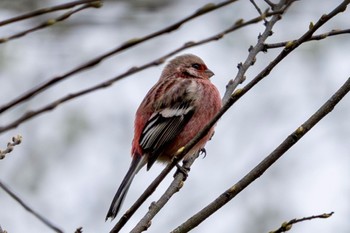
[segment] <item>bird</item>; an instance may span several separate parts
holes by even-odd
[[[219,111],[222,106],[220,94],[217,87],[209,80],[214,74],[206,65],[202,59],[195,55],[191,54],[185,54],[176,57],[169,62],[164,68],[158,81],[149,91],[144,98],[136,112],[134,126],[134,136],[132,142],[131,156],[132,160],[129,168],[114,197],[106,216],[106,221],[111,217],[111,221],[116,217],[120,209],[131,184],[135,176],[140,169],[145,166],[149,170],[156,161],[164,163],[169,163],[172,159],[177,151],[188,143]],[[206,142],[210,139],[214,132],[214,125],[207,134],[185,155],[184,160],[190,156],[204,149]]]

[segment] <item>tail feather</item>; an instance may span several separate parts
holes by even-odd
[[[115,218],[119,211],[122,205],[126,195],[133,180],[136,174],[141,168],[145,163],[141,157],[142,156],[134,156],[131,164],[128,171],[118,189],[114,197],[106,217],[106,222],[110,217],[112,221]]]

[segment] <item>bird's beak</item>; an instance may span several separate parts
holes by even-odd
[[[208,78],[212,77],[214,74],[210,69],[206,69],[205,72],[207,74]]]

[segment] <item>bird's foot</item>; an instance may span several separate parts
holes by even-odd
[[[177,174],[178,172],[179,174],[179,172],[183,174],[184,176],[183,180],[185,181],[187,179],[189,171],[190,171],[190,168],[189,168],[182,166],[181,166],[177,163],[176,165],[177,169],[176,173],[174,174],[174,178]]]

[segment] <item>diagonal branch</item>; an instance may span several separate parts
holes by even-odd
[[[328,32],[312,36],[306,42],[314,41],[319,40],[326,39],[327,37],[339,35],[344,34],[350,34],[350,29],[339,30],[335,29]],[[291,41],[287,41],[276,43],[265,44],[264,47],[265,50],[270,49],[278,48],[287,46],[288,44],[292,44],[297,40],[293,40]]]
[[[312,128],[322,119],[334,109],[334,108],[350,90],[350,77],[341,87],[321,108],[291,134],[272,152],[252,170],[239,181],[228,189],[212,202],[179,226],[170,233],[180,233],[187,232],[194,228],[231,200],[258,178],[273,164],[282,156],[308,132]]]
[[[20,117],[12,122],[4,126],[0,126],[0,133],[7,131],[18,126],[24,122],[45,112],[50,111],[62,104],[76,98],[101,89],[106,88],[110,86],[114,83],[120,80],[133,74],[141,71],[150,67],[159,65],[163,63],[166,59],[186,49],[197,46],[214,41],[220,40],[225,35],[244,27],[261,21],[264,17],[260,16],[245,22],[238,20],[234,25],[219,33],[209,37],[196,42],[190,41],[186,43],[182,46],[168,53],[157,59],[143,65],[136,67],[131,68],[127,71],[111,79],[86,89],[80,91],[75,93],[70,94],[55,101],[41,108],[36,110],[32,110],[25,113]],[[275,11],[266,15],[270,16],[282,13],[279,11]]]
[[[6,155],[7,154],[11,153],[13,150],[15,146],[19,145],[22,141],[22,137],[21,135],[17,135],[13,137],[12,136],[12,141],[7,143],[7,145],[5,149],[3,150],[0,149],[0,160],[4,159]]]
[[[256,60],[256,57],[259,52],[264,51],[264,43],[267,39],[268,37],[272,35],[272,28],[276,22],[280,19],[285,10],[287,10],[290,5],[291,5],[293,1],[291,1],[288,3],[284,4],[283,0],[282,2],[277,8],[277,4],[275,9],[282,13],[273,16],[271,20],[270,21],[266,23],[266,27],[264,31],[261,35],[258,36],[258,41],[256,45],[249,48],[249,53],[247,58],[244,63],[242,63],[238,64],[238,68],[239,70],[234,80],[230,80],[228,85],[226,87],[226,91],[223,98],[222,103],[226,103],[237,86],[245,80],[245,74],[248,69],[252,66],[253,66]]]
[[[308,216],[310,217],[305,217],[297,219],[293,219],[287,222],[282,223],[280,227],[276,230],[268,232],[270,233],[282,233],[290,230],[294,224],[305,221],[309,220],[313,220],[314,219],[319,218],[323,219],[331,217],[334,213],[335,212],[329,212],[331,213],[326,213],[318,215]]]
[[[0,182],[0,187],[10,196],[16,201],[26,210],[37,218],[43,223],[47,226],[54,231],[58,233],[63,233],[63,232],[60,228],[56,226],[47,219],[34,210],[30,207],[21,199],[13,192],[1,181]]]
[[[197,134],[187,145],[179,150],[172,163],[168,164],[158,176],[150,185],[145,191],[133,205],[121,218],[114,227],[111,232],[118,232],[125,224],[146,199],[149,197],[160,183],[171,170],[196,143],[200,140],[221,117],[232,105],[253,87],[270,73],[272,69],[288,55],[288,54],[294,50],[301,44],[308,39],[309,36],[312,36],[312,33],[324,24],[330,19],[336,15],[344,10],[345,10],[346,5],[350,3],[348,1],[344,1],[336,8],[325,18],[323,15],[320,20],[316,23],[314,28],[310,28],[303,36],[299,38],[293,46],[285,48],[270,64],[266,67],[251,81],[245,86],[241,89],[235,91],[228,99],[224,104],[222,108],[216,116],[204,127],[202,131]],[[240,79],[245,75],[241,68],[239,71],[241,73],[234,80]],[[250,53],[254,52],[250,49]],[[252,55],[248,55],[248,57]]]
[[[102,6],[100,5],[95,2],[91,3],[89,3],[79,7],[79,8],[72,10],[69,11],[54,19],[50,19],[34,27],[21,32],[19,32],[10,36],[6,37],[0,38],[0,44],[8,42],[8,41],[22,37],[30,33],[49,27],[68,18],[72,15],[78,12],[91,7],[98,7]]]
[[[20,103],[27,101],[55,84],[62,81],[75,74],[82,71],[92,67],[98,64],[107,58],[120,52],[126,50],[146,41],[147,41],[164,34],[169,33],[176,30],[189,21],[200,16],[225,6],[229,4],[238,1],[236,0],[229,0],[216,4],[209,4],[205,5],[192,14],[177,22],[158,31],[149,34],[141,38],[137,38],[131,39],[125,42],[116,48],[93,59],[69,71],[62,75],[53,78],[47,81],[32,89],[20,96],[14,99],[0,107],[0,114],[6,111]]]
[[[174,179],[160,199],[156,202],[153,202],[149,208],[148,214],[144,216],[130,232],[131,233],[136,233],[144,231],[148,229],[151,225],[151,220],[149,216],[155,216],[174,194],[180,190],[183,185],[183,183],[186,179],[190,170],[191,166],[198,157],[200,153],[197,153],[185,160],[183,163],[182,170],[187,171],[185,176],[184,172],[177,170],[177,171],[174,176]]]
[[[87,3],[100,2],[100,0],[78,0],[80,1],[75,1],[59,5],[50,7],[43,8],[27,13],[8,19],[1,21],[0,22],[0,27],[8,24],[13,23],[30,18],[49,13],[56,11],[68,9],[74,7],[78,5],[86,4]]]
[[[205,136],[221,117],[234,103],[248,91],[248,89],[246,90],[243,89],[238,92],[235,92],[224,104],[222,108],[219,112],[201,131],[185,146],[179,150],[172,163],[168,164],[153,182],[149,186],[145,191],[139,198],[130,208],[120,219],[112,230],[111,232],[118,232],[126,223],[136,211],[153,192],[166,176],[172,169],[184,156],[201,138]],[[267,26],[267,30],[270,31],[273,25],[277,22],[280,17],[277,15],[271,19],[270,26]],[[250,50],[247,60],[252,59],[256,56],[257,52]],[[245,72],[241,72],[239,77],[243,77]],[[259,44],[260,42],[263,46],[264,40],[260,40]],[[149,219],[143,221],[149,222],[151,220]],[[247,63],[247,69],[249,66],[248,61]],[[152,218],[154,216],[147,216]],[[259,51],[258,48],[256,51]]]

